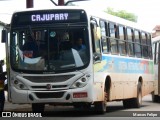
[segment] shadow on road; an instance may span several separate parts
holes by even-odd
[[[121,111],[124,110],[125,110],[123,106],[108,106],[107,109],[106,113],[103,114],[97,113],[93,107],[89,109],[77,109],[71,108],[65,109],[65,112],[64,109],[60,109],[56,110],[53,109],[53,111],[44,111],[46,112],[42,114],[43,116],[50,117],[94,117],[92,116],[96,117],[100,117],[104,116],[109,117],[114,117],[118,116],[116,117],[120,116],[124,117],[125,115],[125,111]]]
[[[92,116],[97,117],[124,117],[131,116],[133,113],[134,112],[129,110],[131,109],[126,109],[122,106],[124,105],[107,106],[106,111],[106,113],[102,114],[96,112],[93,106],[89,109],[86,109],[82,108],[76,109],[70,106],[54,106],[46,105],[45,108],[45,112],[43,113],[42,114],[43,117],[94,117]],[[23,109],[21,108],[17,109],[13,109],[9,112],[15,112],[20,113],[18,112],[23,113],[25,112],[32,113],[31,108],[32,107],[30,107]],[[148,106],[146,105],[142,105],[142,108]]]

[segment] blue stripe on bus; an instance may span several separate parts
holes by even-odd
[[[151,61],[136,59],[121,58],[119,57],[106,56],[102,56],[102,61],[103,65],[101,69],[97,71],[101,72],[105,71],[109,72],[122,73],[142,73],[153,74],[154,70],[153,62]]]

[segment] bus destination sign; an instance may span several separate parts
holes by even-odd
[[[59,10],[57,11],[50,10],[46,11],[35,11],[19,12],[14,14],[12,18],[12,26],[20,26],[25,25],[42,24],[40,25],[45,24],[49,24],[60,23],[64,23],[81,22],[85,22],[87,21],[87,17],[84,11],[82,10]]]
[[[43,21],[59,21],[64,20],[62,21],[67,20],[68,20],[68,13],[58,13],[54,14],[37,14],[31,15],[31,20],[32,22]]]

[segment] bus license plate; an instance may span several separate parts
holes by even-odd
[[[88,92],[80,92],[78,93],[73,93],[73,98],[83,98],[88,96],[87,93]]]

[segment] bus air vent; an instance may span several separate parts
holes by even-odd
[[[32,82],[38,83],[42,83],[51,82],[51,83],[58,82],[62,82],[66,81],[71,78],[75,76],[73,75],[64,75],[60,76],[23,76],[24,78]]]

